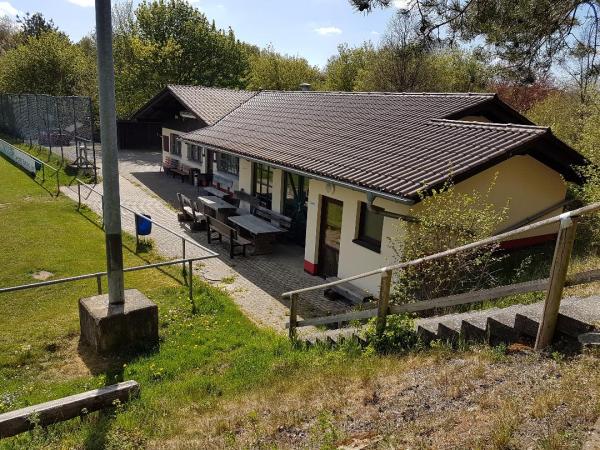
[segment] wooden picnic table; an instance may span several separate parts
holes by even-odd
[[[221,199],[229,197],[233,196],[231,195],[233,194],[226,192],[224,192],[214,187],[204,187],[203,190],[212,196],[215,196],[221,198]]]
[[[216,196],[198,196],[198,201],[202,203],[205,207],[205,212],[207,208],[214,213],[210,215],[223,222],[226,222],[228,217],[235,212],[237,207]]]
[[[251,214],[244,214],[246,215],[231,216],[227,219],[239,229],[243,230],[252,236],[254,243],[254,254],[266,254],[272,252],[272,245],[277,235],[285,231]]]

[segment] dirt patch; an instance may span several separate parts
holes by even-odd
[[[186,448],[191,444],[209,448],[361,448],[367,449],[392,448],[433,448],[437,449],[472,448],[580,448],[600,412],[600,361],[592,355],[579,356],[571,360],[559,361],[533,353],[526,348],[514,348],[511,355],[496,355],[490,350],[441,360],[434,357],[416,357],[404,365],[393,364],[351,377],[300,375],[292,385],[272,386],[259,393],[226,403],[214,413],[198,415],[197,410],[182,411],[185,431],[174,440],[155,443],[156,448]]]
[[[53,276],[54,276],[54,273],[48,271],[42,270],[32,274],[32,278],[33,278],[37,280],[43,281],[47,280]]]

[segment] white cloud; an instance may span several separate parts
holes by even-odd
[[[372,32],[371,30],[371,35],[375,36],[379,36],[381,33],[377,31],[373,30]]]
[[[397,8],[400,9],[407,9],[409,6],[411,0],[392,0],[392,5]]]
[[[0,16],[15,16],[20,12],[14,7],[13,7],[11,3],[6,1],[0,1]]]
[[[93,0],[68,0],[68,2],[81,7],[94,7],[95,5],[95,1]]]
[[[319,27],[314,29],[315,32],[321,35],[323,35],[342,34],[342,30],[339,28],[332,26],[328,26],[330,27]]]

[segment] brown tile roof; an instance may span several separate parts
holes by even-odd
[[[167,88],[192,112],[208,124],[211,125],[215,123],[227,114],[255,95],[257,93],[253,91],[238,90],[186,85],[168,85]]]
[[[418,190],[441,182],[451,175],[458,177],[476,168],[480,170],[487,164],[550,133],[548,129],[534,126],[496,124],[442,119],[486,102],[498,101],[494,94],[437,94],[282,92],[263,91],[253,97],[212,126],[186,134],[181,138],[218,148],[240,155],[281,165],[305,172],[406,198],[414,198]]]
[[[186,85],[178,85],[172,84],[167,86],[134,114],[132,118],[142,118],[147,114],[153,110],[160,109],[161,102],[171,95],[175,98],[188,110],[194,114],[208,125],[214,124],[224,116],[255,95],[256,91],[237,90],[231,89]]]

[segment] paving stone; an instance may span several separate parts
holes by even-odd
[[[177,219],[177,191],[193,197],[198,190],[189,183],[182,183],[161,171],[161,152],[128,151],[119,153],[120,191],[122,204],[140,213],[149,214],[153,219],[172,230],[191,238],[206,248],[220,253],[219,257],[195,263],[194,272],[216,285],[223,279],[231,278],[232,282],[223,286],[231,293],[236,303],[246,315],[259,324],[284,332],[288,316],[288,306],[281,298],[281,294],[287,291],[322,284],[324,279],[306,274],[303,269],[304,248],[291,244],[276,244],[273,254],[229,259],[225,247],[220,244],[208,245],[205,232],[191,232],[187,226],[179,223]],[[344,303],[332,301],[324,297],[321,290],[301,295],[299,310],[301,316],[335,314],[349,310]],[[159,253],[168,258],[182,258],[181,239],[164,230],[154,226],[150,237]],[[101,198],[82,187],[82,202],[101,215]],[[122,215],[122,226],[125,231],[135,235],[134,215],[125,211]],[[186,243],[186,257],[206,256],[209,252]],[[77,201],[77,191],[76,186],[62,188],[64,194]],[[102,192],[102,185],[93,186],[97,191]]]

